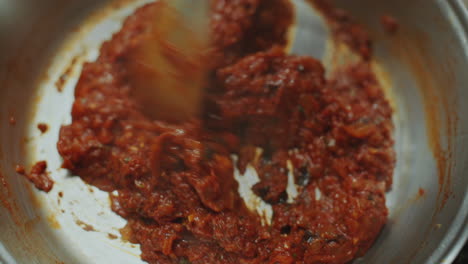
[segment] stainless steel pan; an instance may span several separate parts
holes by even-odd
[[[60,169],[61,160],[55,148],[60,125],[70,122],[70,111],[73,100],[73,90],[82,62],[95,59],[100,44],[119,28],[121,21],[144,1],[48,0],[0,0],[0,263],[140,263],[138,246],[121,241],[118,229],[125,225],[125,221],[110,211],[108,196]],[[468,14],[461,0],[395,0],[391,1],[361,0],[338,0],[337,4],[348,10],[368,28],[374,40],[376,56],[376,67],[395,108],[396,146],[398,158],[393,190],[387,195],[391,218],[372,250],[356,263],[451,263],[468,235],[467,223],[468,207],[468,89]],[[15,173],[15,164],[31,165],[37,160],[48,160],[48,169],[56,182],[53,191],[47,194],[34,190],[24,178]],[[310,19],[298,19],[293,51],[307,54],[314,34],[328,35],[325,29],[312,29],[309,24],[313,17],[312,13]],[[383,14],[393,15],[398,21],[401,29],[394,35],[385,34],[379,22]],[[47,123],[51,129],[43,136],[36,127],[39,122]],[[294,0],[298,12],[309,12],[301,0]],[[16,121],[15,126],[9,123],[12,116]],[[326,49],[320,45],[313,50]]]

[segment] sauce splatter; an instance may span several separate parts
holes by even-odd
[[[317,9],[323,13],[332,31],[334,37],[338,42],[346,44],[351,49],[360,55],[364,59],[369,61],[372,56],[372,44],[369,35],[359,23],[346,12],[343,10],[335,8],[329,0],[309,0],[310,3],[314,5]]]
[[[14,116],[10,116],[9,119],[9,123],[11,126],[15,126],[17,122],[15,117]]]
[[[387,33],[392,35],[397,33],[399,29],[399,24],[397,20],[393,17],[389,15],[382,15],[380,21],[382,26]]]
[[[86,223],[78,219],[77,220],[76,218],[75,223],[85,231],[90,232],[96,232],[95,228],[93,226]]]
[[[78,58],[80,57],[74,57],[71,62],[69,66],[66,69],[60,76],[56,82],[55,85],[57,89],[58,92],[62,92],[64,88],[64,86],[69,77],[72,73],[75,66],[78,61]]]
[[[108,238],[113,240],[118,239],[118,236],[110,233],[107,234]]]
[[[423,188],[419,188],[418,193],[420,197],[423,197],[425,194],[425,190]]]
[[[21,223],[16,214],[16,207],[13,201],[12,200],[11,195],[12,195],[10,187],[4,176],[0,170],[0,205],[7,209],[16,224],[17,224]]]
[[[15,169],[16,173],[20,174],[21,175],[25,175],[26,173],[24,166],[20,165],[16,165]]]
[[[38,161],[32,168],[30,172],[31,173],[26,174],[23,166],[17,166],[16,169],[17,173],[24,175],[30,182],[34,184],[36,188],[42,191],[46,192],[50,192],[53,187],[54,183],[52,179],[49,176],[48,172],[46,171],[47,169],[47,162],[45,161]]]
[[[43,134],[47,132],[49,128],[47,124],[43,123],[39,123],[37,126],[37,127],[40,131]]]

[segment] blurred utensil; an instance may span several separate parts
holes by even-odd
[[[150,29],[136,45],[132,51],[129,60],[130,80],[134,88],[133,94],[141,105],[144,112],[154,118],[171,121],[182,121],[199,114],[205,73],[202,54],[209,42],[209,0],[166,0],[161,2],[155,10],[155,17]]]

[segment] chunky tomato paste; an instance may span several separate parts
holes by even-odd
[[[321,62],[313,58],[285,54],[286,33],[293,19],[290,5],[284,0],[212,0],[212,20],[213,44],[208,52],[211,72],[202,115],[186,122],[174,123],[151,119],[144,115],[138,103],[131,95],[132,90],[127,69],[129,52],[150,26],[157,3],[144,6],[127,19],[121,31],[103,45],[97,62],[85,64],[75,91],[75,100],[72,111],[73,123],[61,128],[58,149],[64,160],[63,165],[88,183],[112,193],[112,210],[129,221],[123,232],[127,240],[141,245],[142,259],[150,263],[286,263],[332,264],[347,263],[364,254],[371,246],[386,222],[385,192],[391,187],[394,164],[392,111],[370,66],[371,46],[367,34],[344,13],[327,7],[338,41],[343,41],[362,54],[361,61],[327,75]],[[234,169],[244,172],[249,163],[258,173],[260,181],[251,188],[254,193],[273,208],[272,224],[265,224],[258,214],[249,210],[238,191],[239,185],[234,176]],[[298,197],[289,197],[287,190],[288,172],[292,166]]]
[[[35,185],[36,189],[43,191],[47,193],[51,191],[53,187],[54,183],[54,181],[49,177],[49,173],[47,171],[47,162],[45,161],[39,161],[34,164],[31,169],[30,173],[26,173],[26,172],[25,168],[21,165],[16,165],[15,170],[17,174],[23,175],[32,183]]]

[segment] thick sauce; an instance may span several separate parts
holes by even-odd
[[[49,128],[47,124],[45,123],[39,123],[37,126],[37,127],[42,134],[46,133],[47,132]]]
[[[36,163],[35,163],[31,169],[30,173],[26,173],[25,168],[21,165],[16,165],[15,170],[17,174],[23,175],[32,183],[34,184],[37,189],[45,192],[49,192],[53,189],[54,181],[49,177],[49,173],[47,171],[47,162],[45,161],[40,161]]]
[[[87,182],[109,192],[116,190],[118,194],[112,196],[112,209],[129,221],[123,232],[128,240],[141,245],[143,259],[150,263],[346,263],[362,255],[370,248],[386,221],[385,191],[391,187],[394,158],[391,121],[392,111],[369,65],[370,43],[364,31],[355,24],[340,25],[340,21],[334,20],[337,36],[362,53],[363,61],[336,72],[328,80],[320,62],[312,58],[287,55],[281,49],[286,43],[286,33],[292,19],[289,5],[281,0],[213,0],[214,13],[212,19],[213,45],[209,52],[212,72],[203,115],[185,123],[170,123],[150,119],[143,115],[138,103],[130,96],[132,88],[128,80],[127,54],[148,28],[157,4],[147,5],[128,18],[121,31],[103,45],[99,60],[85,65],[75,92],[76,99],[72,109],[73,123],[61,129],[58,149],[64,160],[63,166],[81,177]],[[266,202],[272,205],[274,213],[271,225],[263,225],[260,216],[248,210],[238,191],[238,184],[233,175],[234,167],[244,172],[247,164],[254,165],[261,180],[252,190]],[[293,165],[295,182],[299,187],[299,195],[289,204],[286,191],[288,162]],[[233,153],[239,157],[237,164],[232,161]],[[355,33],[344,36],[348,27]],[[259,158],[256,154],[258,148],[263,149]]]

